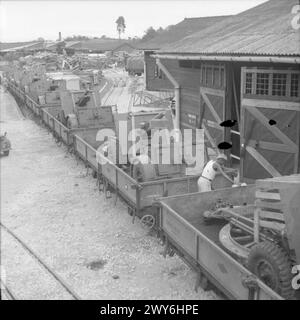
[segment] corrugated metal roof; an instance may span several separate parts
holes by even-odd
[[[230,16],[215,16],[213,17],[205,17],[189,18],[185,18],[184,20],[177,24],[169,27],[158,35],[152,39],[146,42],[140,42],[138,46],[141,49],[147,50],[152,49],[158,49],[162,47],[167,44],[170,44],[181,39],[198,31],[202,30],[215,24]]]
[[[218,55],[266,55],[270,56],[283,55],[300,55],[300,30],[295,30],[292,26],[292,19],[296,16],[292,12],[293,6],[299,4],[298,0],[271,0],[263,4],[234,16],[228,18],[210,27],[189,36],[170,45],[165,46],[157,53],[192,53]]]
[[[90,39],[92,40],[88,40],[80,41],[68,46],[70,48],[81,50],[102,51],[111,51],[125,44],[130,46],[130,47],[134,48],[133,44],[129,42],[131,41],[125,40],[116,40],[94,39]]]

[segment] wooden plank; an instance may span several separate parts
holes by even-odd
[[[266,201],[266,199],[259,199],[255,201],[255,205],[258,207],[263,208],[267,208],[277,210],[282,210],[282,203],[279,201]]]
[[[240,130],[240,113],[238,101],[237,96],[236,88],[236,84],[234,75],[234,71],[233,73],[233,77],[232,78],[233,82],[232,86],[233,85],[234,101],[235,109],[237,117],[238,127]]]
[[[211,103],[207,96],[205,96],[207,95],[202,93],[202,96],[206,104],[210,110],[213,116],[219,124],[222,122],[222,121],[219,116],[215,109],[214,110],[214,106]]]
[[[285,224],[277,222],[269,221],[260,220],[259,225],[260,223],[260,227],[262,227],[278,231],[282,232],[285,228]]]
[[[205,87],[200,87],[200,93],[203,94],[209,94],[219,96],[225,98],[225,94],[224,90],[217,89]]]
[[[248,145],[252,147],[255,147],[258,143],[258,147],[262,149],[273,151],[276,151],[290,153],[296,153],[295,150],[288,145],[277,143],[267,142],[265,141],[249,140]]]
[[[204,123],[203,122],[202,127],[203,127],[205,131],[204,132],[212,146],[216,151],[218,149],[216,144],[215,143],[214,139],[213,139]]]
[[[257,99],[253,98],[254,99],[243,98],[242,101],[242,105],[245,107],[251,108],[253,107],[260,108],[273,109],[277,109],[291,111],[300,111],[300,107],[299,102],[284,101],[268,100]]]
[[[254,226],[253,224],[254,239],[255,243],[258,243],[259,241],[259,236],[260,220],[260,212],[261,210],[259,208],[254,210]]]
[[[257,183],[261,184],[261,182],[264,186],[268,187],[268,184],[270,184],[270,186],[274,186],[271,184],[278,182],[293,182],[300,183],[300,174],[290,174],[292,175],[278,177],[263,179],[259,179],[258,178]]]
[[[281,175],[266,159],[252,147],[248,146],[246,146],[246,149],[251,156],[268,172],[274,177],[278,176],[282,176]]]
[[[260,188],[276,189],[285,188],[288,186],[292,186],[294,189],[296,188],[300,189],[300,174],[296,174],[294,175],[277,177],[266,179],[256,180],[256,185]]]
[[[282,222],[286,222],[285,221],[283,213],[278,212],[274,212],[266,210],[261,209],[259,213],[259,218],[262,219],[267,219],[278,220]]]
[[[261,191],[256,191],[255,193],[255,197],[259,199],[264,199],[277,200],[281,200],[280,198],[280,194],[278,193],[265,192]]]
[[[295,152],[297,152],[298,148],[294,141],[293,141],[283,133],[280,129],[275,126],[270,126],[269,123],[269,119],[261,112],[256,108],[247,108],[247,111],[250,113],[259,121],[276,137],[283,142],[283,144],[289,145],[294,151]]]
[[[299,161],[299,157],[300,147],[298,147],[296,154],[295,152],[294,169],[294,173],[297,173],[298,171]],[[300,111],[297,115],[297,129],[296,129],[299,134],[297,136],[296,146],[300,146]],[[299,93],[300,91],[300,90],[298,91]],[[300,83],[300,81],[298,82]],[[300,84],[298,85],[300,86]]]

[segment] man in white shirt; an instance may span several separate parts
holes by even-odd
[[[219,154],[216,159],[217,160],[210,160],[205,166],[199,179],[198,180],[198,191],[201,192],[211,191],[212,189],[212,183],[215,178],[217,174],[221,174],[234,185],[234,181],[226,174],[226,172],[231,173],[237,172],[235,170],[230,168],[226,168],[224,165],[227,160],[227,156],[223,154]]]

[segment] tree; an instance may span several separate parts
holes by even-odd
[[[147,41],[155,37],[157,33],[157,32],[152,26],[150,27],[145,31],[145,35],[142,37],[142,41]]]
[[[64,39],[67,41],[75,41],[88,40],[89,38],[89,37],[81,35],[72,35],[74,36],[69,36]]]
[[[121,33],[124,33],[125,31],[126,26],[125,24],[125,20],[123,16],[119,16],[117,20],[116,20],[118,35],[119,33],[119,40],[121,37]]]

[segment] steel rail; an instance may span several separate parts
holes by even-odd
[[[70,295],[76,300],[81,300],[80,296],[76,293],[74,291],[61,277],[44,262],[41,258],[12,231],[6,226],[1,222],[0,221],[0,226],[18,242],[22,245],[25,250],[36,260],[47,270],[49,274],[51,274]]]
[[[4,281],[0,278],[0,288],[1,296],[0,294],[1,299],[0,300],[4,300],[2,298],[3,292],[6,295],[9,300],[19,300],[13,291],[6,285]]]

